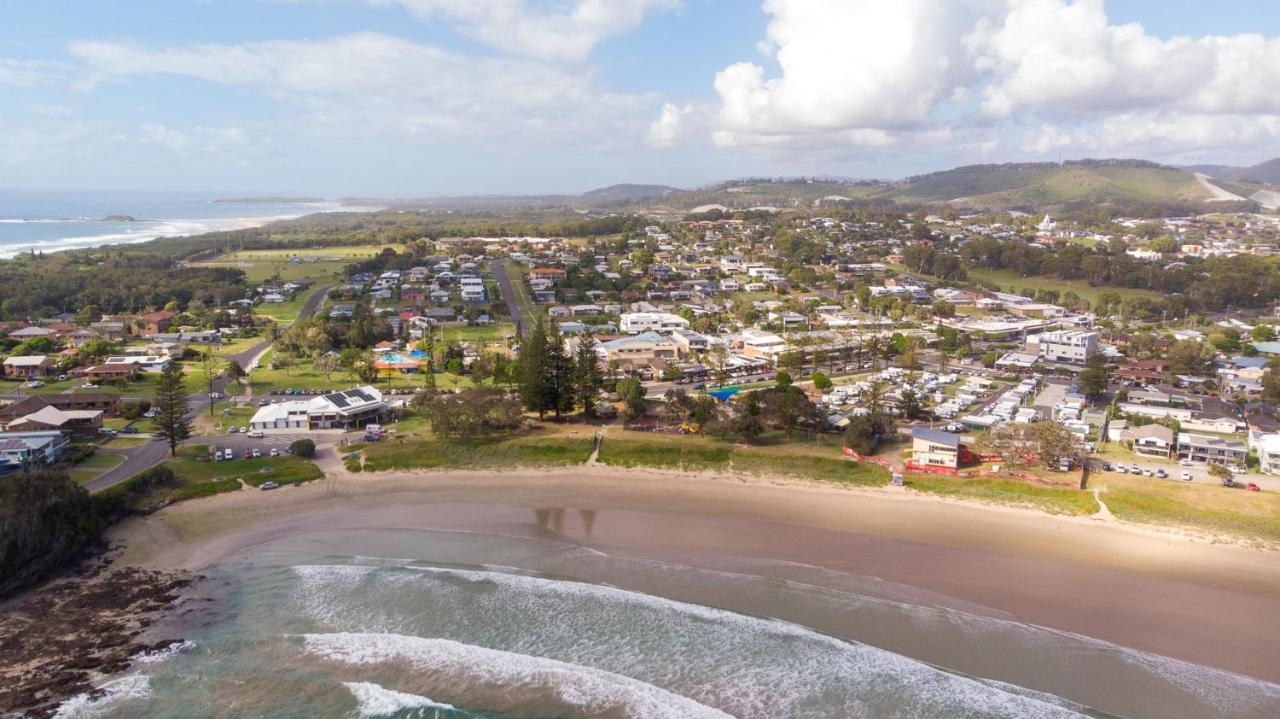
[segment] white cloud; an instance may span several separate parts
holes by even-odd
[[[662,107],[657,118],[650,125],[647,132],[647,139],[650,145],[659,148],[669,148],[675,145],[687,135],[687,120],[693,111],[692,105],[679,106],[672,103],[665,103]]]
[[[532,10],[527,0],[369,0],[376,4],[399,3],[423,19],[441,18],[458,24],[463,32],[472,37],[511,54],[553,61],[579,62],[585,60],[596,45],[605,39],[637,27],[650,11],[677,8],[680,0],[574,0],[561,12],[543,13]]]
[[[526,60],[472,57],[382,34],[361,33],[321,40],[273,41],[225,45],[211,44],[156,48],[124,43],[76,42],[69,48],[90,70],[81,88],[91,90],[100,83],[127,78],[166,75],[187,76],[225,85],[248,87],[262,92],[297,111],[310,130],[342,134],[382,133],[399,137],[503,139],[514,133],[523,140],[613,143],[639,140],[644,133],[643,117],[657,101],[648,95],[607,93],[597,87],[588,71]]]
[[[197,126],[189,130],[181,130],[157,123],[144,123],[140,128],[137,138],[143,144],[158,145],[178,153],[220,153],[236,149],[246,144],[248,140],[246,133],[238,127],[224,127],[220,128]]]
[[[57,67],[52,63],[43,61],[34,61],[0,58],[0,86],[31,87],[46,82]]]
[[[1020,144],[1021,150],[1044,155],[1072,148],[1122,149],[1170,152],[1182,142],[1188,148],[1219,146],[1227,133],[1258,143],[1270,142],[1280,111],[1280,39],[1253,35],[1158,38],[1137,24],[1111,25],[1102,0],[960,0],[944,4],[925,0],[763,0],[763,10],[771,16],[764,42],[775,54],[780,72],[775,77],[753,61],[728,65],[714,77],[719,102],[711,138],[721,146],[808,147],[823,143],[853,148],[913,144],[935,132],[996,128],[1006,142],[984,140],[975,146],[995,151]]]

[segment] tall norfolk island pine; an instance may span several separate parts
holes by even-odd
[[[181,367],[177,362],[171,360],[160,375],[154,406],[157,412],[153,422],[156,428],[155,434],[167,440],[172,456],[176,456],[176,445],[191,436],[191,420],[188,415],[189,409],[189,401],[183,383],[183,375]]]

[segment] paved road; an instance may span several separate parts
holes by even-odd
[[[106,488],[160,463],[169,456],[169,449],[166,442],[159,440],[149,440],[136,447],[112,452],[125,455],[125,462],[109,470],[98,477],[84,484],[85,488],[91,492]]]
[[[509,275],[502,261],[493,259],[490,263],[490,268],[499,286],[501,296],[506,304],[510,315],[517,328],[517,335],[521,334],[525,326],[525,320],[523,310],[520,305]]]

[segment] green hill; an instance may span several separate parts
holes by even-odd
[[[1246,167],[1223,165],[1197,165],[1184,168],[1189,171],[1204,173],[1218,180],[1229,182],[1245,182],[1254,184],[1271,185],[1280,184],[1280,157]]]

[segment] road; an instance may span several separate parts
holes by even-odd
[[[125,462],[83,485],[91,492],[107,488],[163,461],[170,455],[167,442],[157,439],[145,442],[139,446],[115,452],[125,456]],[[228,358],[247,368],[270,344],[270,340],[263,340]],[[333,285],[317,288],[299,311],[299,319],[306,319],[314,314]],[[189,416],[193,417],[200,412],[209,410],[207,391],[202,391],[188,395]],[[228,378],[223,374],[214,379],[213,392],[224,393]],[[210,437],[198,436],[185,441],[188,443],[212,443]],[[243,435],[228,435],[235,438]]]
[[[517,337],[521,334],[525,326],[525,321],[523,309],[520,305],[509,275],[501,260],[491,260],[490,268],[499,286],[500,293],[508,309],[511,318],[515,324]]]

